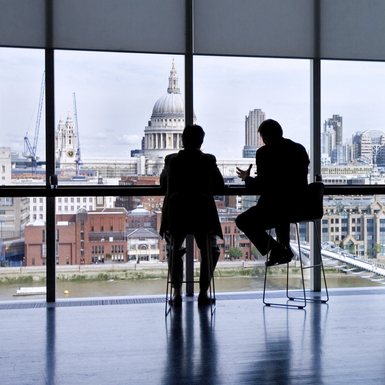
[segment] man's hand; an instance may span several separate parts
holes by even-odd
[[[245,181],[246,177],[250,176],[250,172],[252,167],[252,164],[250,164],[248,169],[246,170],[241,170],[241,169],[237,167],[236,170],[238,177],[239,177],[243,180],[241,181]]]

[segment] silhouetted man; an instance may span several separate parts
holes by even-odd
[[[261,123],[258,131],[265,145],[257,150],[256,157],[257,177],[250,177],[251,164],[247,170],[237,169],[237,174],[245,182],[246,187],[256,192],[260,197],[256,206],[239,215],[236,220],[237,227],[245,233],[262,255],[266,255],[271,249],[267,266],[286,263],[290,262],[293,256],[290,246],[290,218],[301,209],[305,196],[305,191],[307,184],[307,177],[309,161],[305,148],[301,145],[283,137],[283,132],[279,123],[270,119]],[[277,241],[265,232],[273,227],[276,231]]]
[[[194,125],[185,127],[182,135],[183,149],[177,153],[169,155],[165,158],[165,165],[160,178],[161,187],[165,188],[166,192],[162,212],[162,218],[160,234],[169,243],[170,239],[169,228],[169,220],[181,213],[169,213],[169,202],[174,193],[181,193],[191,196],[195,194],[207,198],[207,207],[208,221],[212,230],[211,243],[211,252],[213,260],[213,267],[215,268],[220,253],[215,236],[223,237],[218,215],[213,196],[213,190],[221,190],[224,186],[223,178],[217,166],[215,156],[204,153],[200,150],[205,134],[201,126]],[[174,294],[172,302],[173,306],[181,306],[182,299],[181,294],[181,288],[183,277],[183,263],[182,259],[185,249],[181,248],[186,235],[173,234],[175,248],[177,252],[173,262],[168,258],[171,271],[171,278]],[[198,305],[209,305],[212,301],[207,295],[211,274],[208,270],[206,247],[206,236],[201,234],[194,235],[201,254],[200,293],[198,299]],[[182,220],[189,221],[188,215],[189,207],[193,202],[186,201]]]

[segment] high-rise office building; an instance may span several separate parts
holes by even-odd
[[[342,116],[337,115],[333,115],[333,117],[325,121],[325,131],[327,131],[327,128],[332,128],[335,133],[335,145],[342,145],[343,143],[343,133]]]
[[[256,150],[263,145],[262,139],[258,133],[258,128],[261,123],[266,119],[265,113],[260,109],[254,109],[253,111],[249,111],[249,115],[245,117],[245,145],[243,149],[243,158],[254,158]]]

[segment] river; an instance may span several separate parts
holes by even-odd
[[[77,281],[57,282],[56,294],[57,298],[66,298],[109,297],[165,294],[166,286],[166,280],[160,278],[156,279],[117,280],[101,281]],[[226,292],[234,292],[257,291],[263,290],[263,277],[219,277],[215,279],[215,287],[217,293]],[[371,286],[382,286],[382,284],[358,277],[353,275],[337,274],[327,277],[328,288],[364,287]],[[32,300],[45,299],[45,295],[21,296],[15,296],[16,290],[20,287],[41,287],[41,283],[22,284],[0,284],[0,301],[25,300]],[[268,277],[268,290],[278,290],[286,288],[286,276],[280,277]],[[300,279],[292,278],[289,283],[291,287],[298,287]],[[68,294],[63,293],[68,290]]]

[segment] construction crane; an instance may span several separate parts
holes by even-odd
[[[73,94],[73,102],[74,118],[74,122],[77,135],[77,149],[75,161],[76,163],[76,175],[80,174],[79,173],[79,166],[82,165],[83,165],[83,163],[81,159],[80,142],[80,137],[79,132],[77,115],[76,98],[75,91]]]
[[[36,155],[38,141],[40,124],[42,108],[43,106],[45,86],[45,71],[43,71],[40,93],[38,109],[36,122],[35,133],[33,143],[33,147],[28,138],[28,131],[24,139],[24,151],[22,155],[28,159],[30,159],[31,163],[32,172],[36,174],[37,162],[38,157]]]

